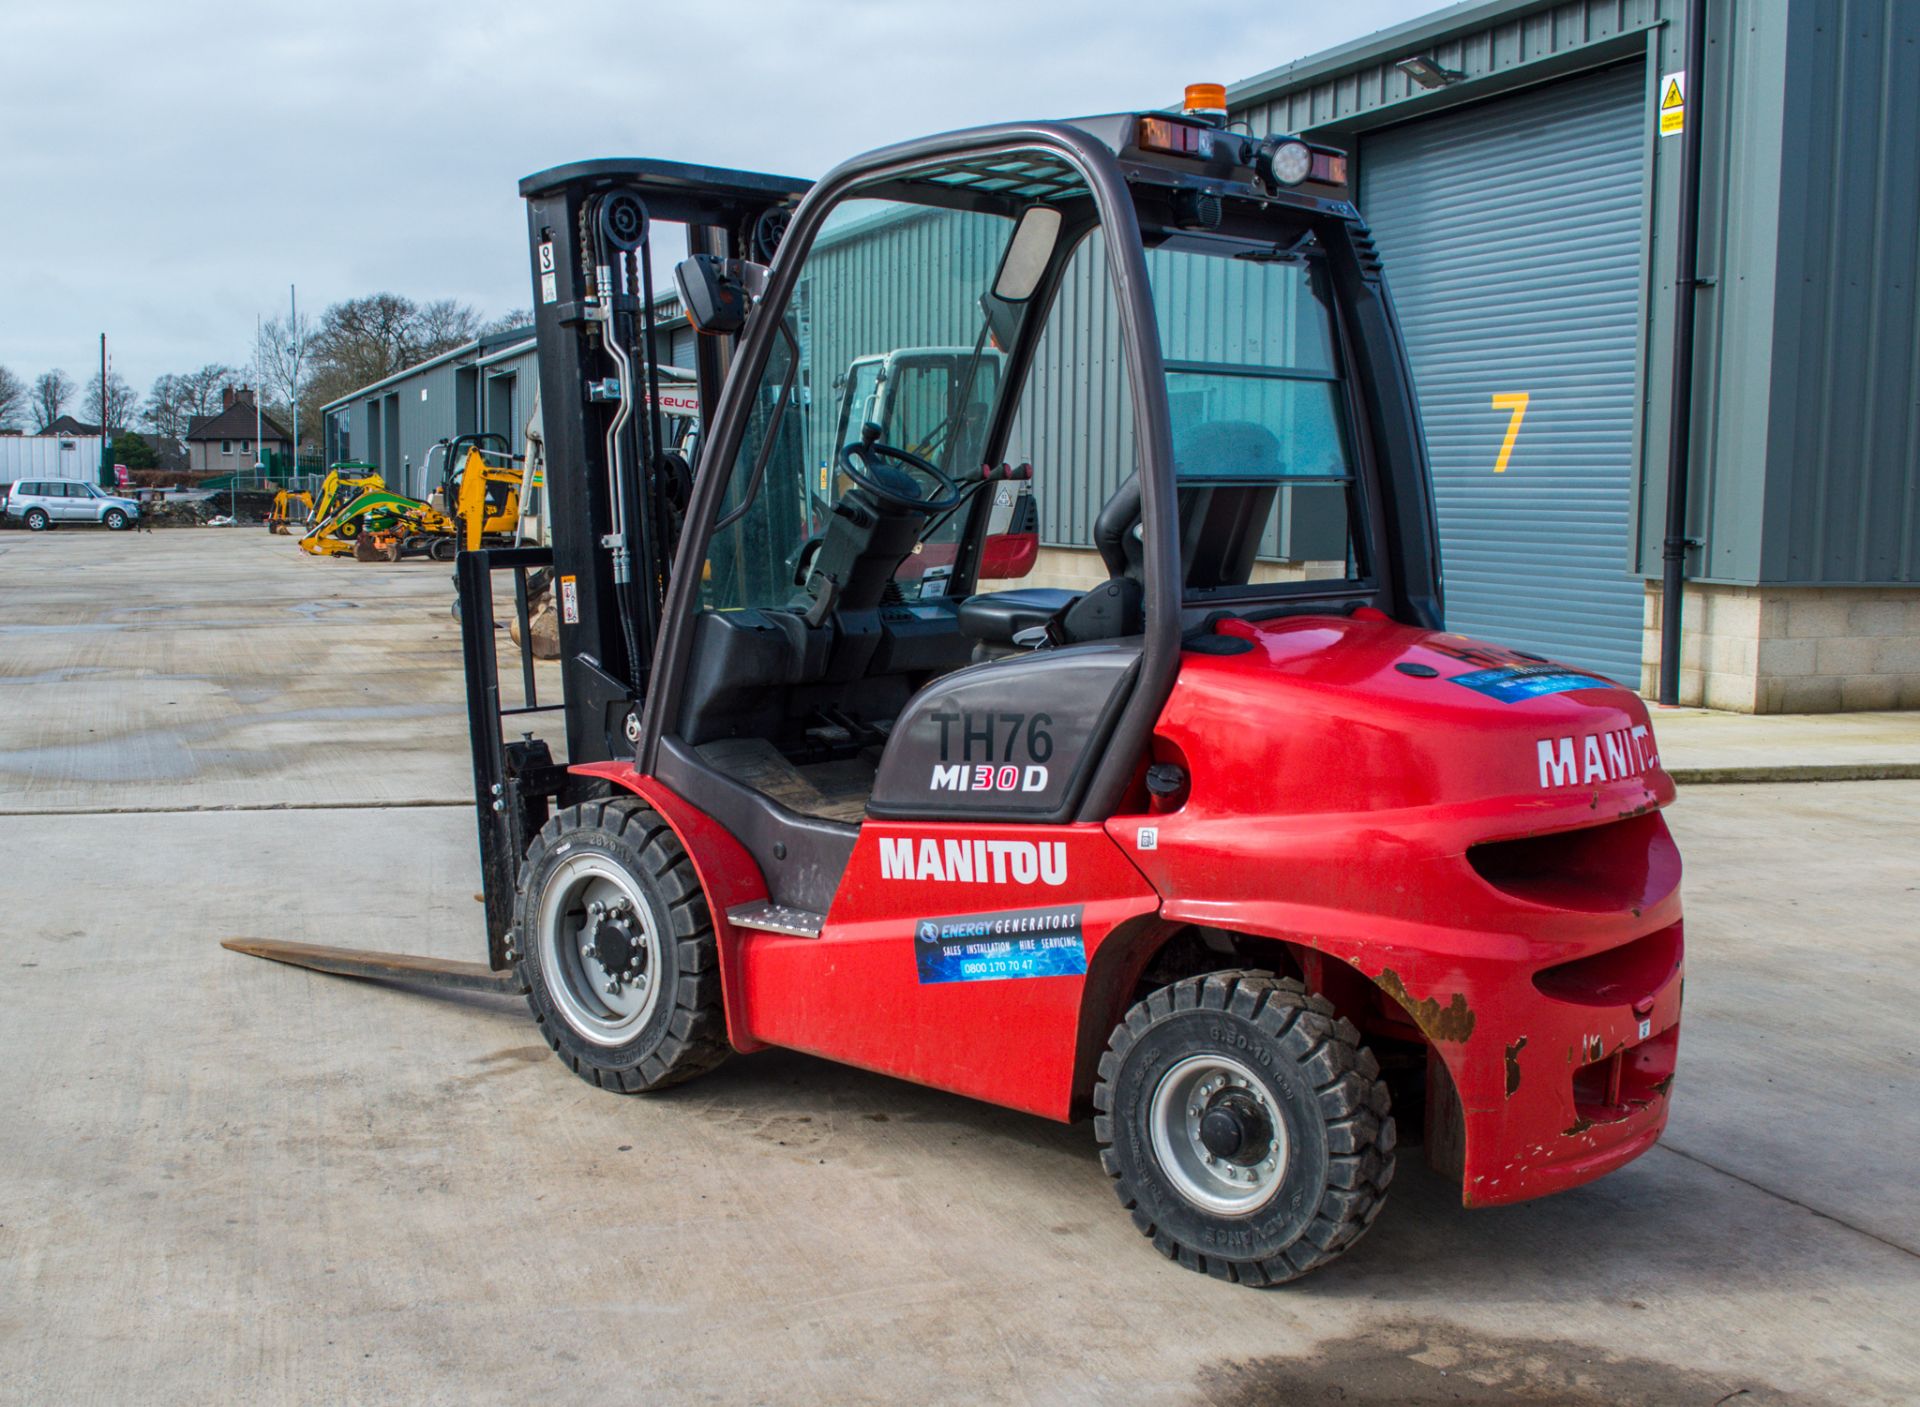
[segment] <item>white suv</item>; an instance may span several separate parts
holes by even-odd
[[[85,481],[56,479],[52,480],[23,480],[14,484],[6,499],[6,514],[23,520],[32,531],[43,531],[58,524],[78,522],[102,524],[111,530],[123,530],[131,527],[140,516],[140,508],[136,500],[111,495]]]

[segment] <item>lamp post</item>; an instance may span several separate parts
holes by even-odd
[[[99,403],[101,454],[97,477],[100,486],[104,488],[110,484],[111,438],[107,423],[108,393],[108,366],[106,333],[102,332],[100,336],[100,390]]]
[[[289,379],[292,423],[291,463],[287,486],[298,476],[299,418],[298,398],[303,346],[298,332],[297,313],[297,292],[294,285],[290,284],[289,352],[292,362],[292,374]]]

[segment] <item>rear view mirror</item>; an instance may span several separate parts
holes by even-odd
[[[752,301],[748,287],[739,274],[739,266],[714,255],[698,254],[681,261],[675,268],[675,282],[684,311],[696,332],[704,334],[729,334],[737,332],[745,323]]]
[[[1035,205],[1022,212],[1002,259],[992,290],[995,298],[1011,303],[1022,303],[1033,295],[1054,251],[1062,221],[1061,211],[1051,207]]]
[[[1019,305],[1000,299],[990,292],[981,295],[980,301],[993,347],[1004,350],[1013,346],[1023,317]]]

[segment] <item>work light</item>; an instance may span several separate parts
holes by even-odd
[[[1279,185],[1294,186],[1307,178],[1311,171],[1312,155],[1307,145],[1297,140],[1283,140],[1270,149],[1266,157],[1267,171],[1272,181]]]

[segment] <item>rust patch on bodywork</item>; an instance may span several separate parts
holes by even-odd
[[[1390,968],[1382,971],[1378,979],[1379,986],[1401,1003],[1419,1029],[1433,1042],[1449,1041],[1464,1043],[1471,1037],[1476,1018],[1463,993],[1455,993],[1444,1008],[1436,998],[1417,1000],[1410,995],[1398,974]]]
[[[1574,1124],[1561,1132],[1561,1137],[1573,1137],[1583,1134],[1592,1128],[1594,1121],[1586,1118],[1577,1118]]]
[[[1522,1036],[1505,1048],[1506,1084],[1506,1096],[1510,1099],[1519,1088],[1521,1077],[1518,1060],[1519,1053],[1527,1045],[1527,1037]]]

